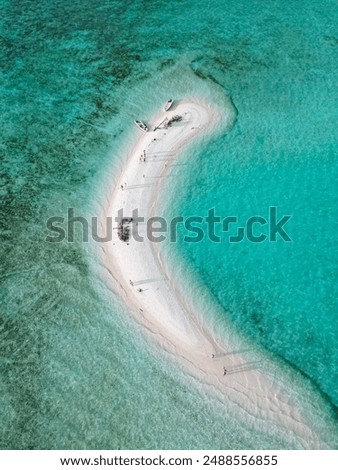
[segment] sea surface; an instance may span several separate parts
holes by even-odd
[[[237,216],[243,226],[250,216],[268,217],[270,206],[277,206],[279,216],[292,215],[285,227],[292,241],[230,243],[224,232],[220,242],[185,243],[182,230],[176,244],[165,244],[163,250],[169,261],[190,279],[188,293],[202,300],[205,319],[223,335],[231,332],[289,376],[289,390],[304,390],[304,399],[321,411],[321,432],[332,448],[337,447],[338,366],[337,277],[336,238],[337,230],[337,96],[335,85],[338,39],[333,33],[338,14],[336,2],[330,0],[266,1],[207,1],[76,0],[0,2],[0,151],[1,242],[0,303],[0,448],[49,449],[188,448],[239,449],[301,448],[302,444],[295,437],[244,421],[194,378],[189,377],[149,339],[102,276],[103,269],[94,244],[81,242],[79,233],[74,243],[47,243],[46,220],[53,216],[66,217],[68,208],[85,217],[97,215],[120,169],[135,133],[134,118],[147,119],[170,97],[198,96],[209,100],[221,95],[232,120],[227,131],[185,153],[166,189],[164,215],[205,216],[212,207],[218,216]]]

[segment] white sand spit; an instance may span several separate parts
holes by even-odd
[[[113,230],[113,241],[101,246],[104,264],[115,289],[125,301],[135,317],[165,349],[174,355],[188,373],[209,384],[229,403],[233,404],[235,410],[237,406],[263,430],[280,429],[283,435],[291,433],[298,438],[299,446],[305,448],[322,448],[326,445],[316,436],[303,414],[286,396],[282,382],[265,374],[259,369],[253,369],[246,366],[247,362],[238,354],[232,353],[227,344],[219,344],[207,327],[207,320],[200,312],[192,311],[176,289],[172,277],[159,256],[158,244],[148,240],[146,236],[146,224],[139,223],[138,233],[145,238],[143,242],[137,242],[131,237],[128,243],[118,237],[118,230]],[[161,193],[162,182],[171,172],[176,160],[186,145],[212,133],[225,124],[226,119],[221,109],[196,98],[192,98],[176,103],[169,112],[162,111],[151,120],[151,130],[145,133],[135,127],[136,143],[126,161],[119,179],[108,198],[102,217],[116,216],[119,209],[123,208],[124,217],[131,217],[134,209],[138,208],[139,214],[146,219],[156,214],[157,201]],[[152,130],[155,125],[175,115],[182,115],[182,121],[174,123],[167,129]],[[146,162],[139,161],[145,150]],[[224,365],[228,372],[224,376]],[[132,229],[134,221],[128,225]],[[234,373],[241,369],[243,373]]]

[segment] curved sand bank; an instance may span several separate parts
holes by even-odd
[[[326,446],[314,433],[305,418],[284,392],[282,384],[267,376],[260,370],[247,370],[246,361],[228,348],[226,344],[218,344],[211,333],[205,326],[206,320],[199,312],[192,311],[176,289],[170,275],[162,264],[157,243],[150,242],[145,235],[146,223],[138,223],[138,234],[144,237],[144,242],[138,242],[131,237],[128,243],[119,239],[118,230],[113,230],[113,241],[106,244],[101,244],[104,264],[108,271],[115,288],[128,305],[138,321],[153,335],[163,348],[170,352],[183,364],[187,371],[202,381],[212,385],[228,403],[239,406],[252,422],[259,423],[259,427],[267,432],[278,427],[284,436],[290,433],[294,435],[301,448],[322,448]],[[161,111],[151,122],[151,129],[166,117],[181,115],[182,121],[173,123],[172,127],[144,133],[135,127],[136,143],[125,164],[119,179],[109,198],[102,217],[115,216],[122,207],[124,217],[131,217],[134,209],[138,209],[139,215],[147,219],[156,214],[156,202],[160,194],[161,182],[171,171],[180,152],[189,142],[193,142],[225,124],[225,119],[220,109],[196,99],[190,99],[180,103],[168,112]],[[246,370],[241,373],[231,373],[242,367]],[[145,149],[146,161],[139,161]],[[228,373],[223,375],[225,365]]]

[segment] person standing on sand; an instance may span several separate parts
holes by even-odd
[[[223,374],[224,376],[227,374],[227,370],[224,366],[223,368]]]

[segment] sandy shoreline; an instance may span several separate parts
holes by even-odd
[[[291,433],[298,437],[299,446],[303,448],[326,448],[325,444],[316,436],[302,414],[283,392],[283,387],[273,378],[267,377],[261,370],[245,367],[247,363],[239,354],[232,353],[226,344],[219,344],[205,324],[207,320],[198,312],[192,311],[189,305],[175,287],[175,282],[161,260],[158,244],[151,242],[144,237],[144,242],[137,242],[131,238],[128,244],[118,238],[118,230],[113,230],[113,241],[101,246],[103,262],[114,288],[125,301],[139,323],[150,331],[163,348],[172,353],[192,375],[216,388],[224,398],[261,423],[259,428],[269,430],[269,424],[280,429],[282,434]],[[181,151],[189,144],[210,134],[215,130],[226,126],[226,118],[217,107],[195,98],[181,102],[168,112],[161,111],[150,121],[151,129],[163,119],[178,114],[184,119],[169,128],[145,133],[135,127],[136,142],[127,159],[118,181],[110,196],[101,218],[116,216],[119,209],[123,208],[124,217],[130,217],[133,209],[138,208],[140,216],[146,219],[156,215],[157,202],[161,195],[162,180],[169,175]],[[145,236],[145,224],[139,223],[139,234]],[[245,373],[231,373],[241,367],[245,369]],[[139,161],[145,149],[146,161]],[[228,372],[224,377],[224,366]]]

